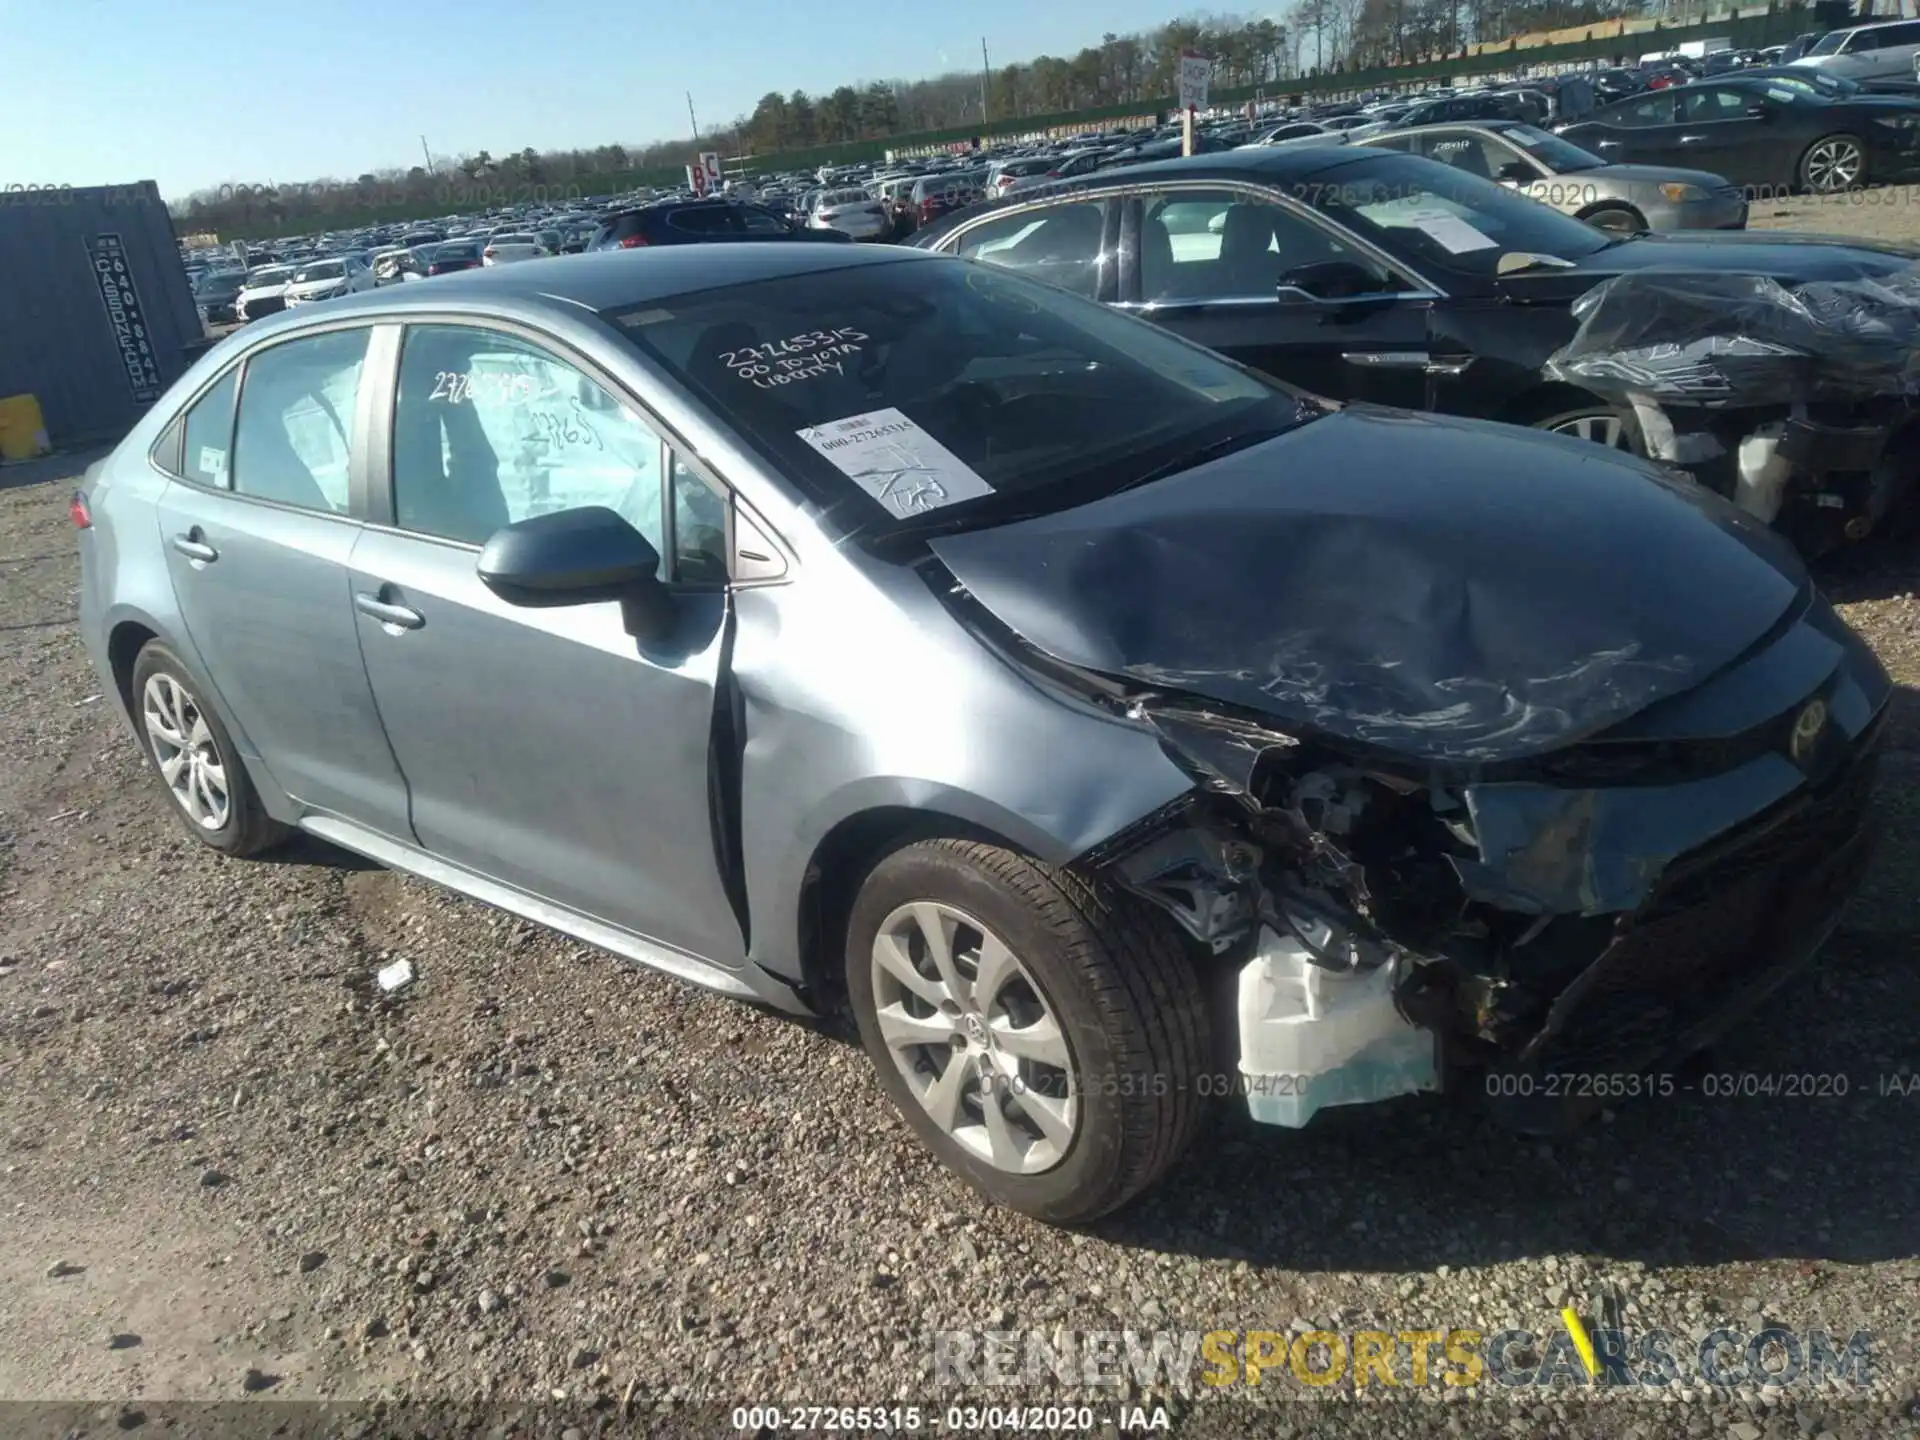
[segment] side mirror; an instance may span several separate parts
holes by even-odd
[[[485,545],[476,566],[478,578],[494,594],[511,605],[532,608],[553,608],[613,600],[620,601],[628,633],[638,638],[657,638],[672,628],[673,612],[669,595],[658,578],[660,557],[650,542],[614,510],[595,505],[532,517],[498,529]]]
[[[1506,163],[1502,166],[1497,177],[1500,181],[1515,184],[1530,184],[1539,177],[1526,163],[1517,160]]]

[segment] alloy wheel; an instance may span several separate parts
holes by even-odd
[[[1618,449],[1631,449],[1625,429],[1618,415],[1606,411],[1567,418],[1549,427],[1551,432],[1575,437]]]
[[[1835,137],[1818,141],[1807,154],[1804,164],[1805,176],[1809,189],[1819,193],[1833,193],[1849,189],[1858,184],[1863,170],[1863,156],[1859,145],[1851,139]]]
[[[148,677],[141,697],[144,727],[162,777],[176,801],[198,828],[217,832],[227,826],[231,805],[226,771],[212,733],[194,697],[171,675],[161,671]]]
[[[1031,975],[1005,943],[970,916],[941,902],[923,901],[900,906],[886,918],[875,937],[871,963],[876,1021],[887,1050],[913,1095],[942,1130],[984,1163],[1007,1173],[1033,1175],[1058,1165],[1071,1146],[1079,1119],[1080,1093],[1072,1055],[1054,1012]]]

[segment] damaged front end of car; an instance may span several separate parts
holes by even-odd
[[[1721,767],[1742,746],[1601,741],[1550,756],[1543,763],[1447,772],[1385,765],[1182,696],[1135,696],[1131,712],[1159,734],[1200,785],[1182,804],[1117,838],[1088,860],[1165,911],[1230,975],[1240,1087],[1256,1120],[1297,1127],[1324,1108],[1441,1089],[1449,1072],[1484,1071],[1487,1093],[1517,1128],[1550,1133],[1708,1043],[1759,1003],[1815,952],[1855,887],[1869,857],[1873,722],[1862,725],[1866,693],[1851,687],[1840,703],[1858,734],[1818,696],[1749,740],[1756,754]],[[1778,739],[1785,760],[1797,736],[1818,726],[1824,744],[1815,775],[1794,784],[1751,740]]]
[[[1894,271],[1812,281],[1790,287],[1763,275],[1635,272],[1614,277],[1581,296],[1572,307],[1580,330],[1543,367],[1544,375],[1602,397],[1619,409],[1647,456],[1675,466],[1789,538],[1809,557],[1864,538],[1883,524],[1920,476],[1920,265]]]
[[[1674,491],[1644,467],[1516,430],[1426,419],[1345,416],[1318,422],[1270,448],[1066,514],[935,541],[942,595],[1011,664],[1154,734],[1195,788],[1078,861],[1161,908],[1193,941],[1254,1118],[1296,1127],[1324,1108],[1438,1089],[1464,1067],[1515,1079],[1484,1087],[1518,1128],[1552,1132],[1711,1041],[1815,953],[1867,865],[1875,752],[1892,682],[1774,538],[1725,508]],[[1329,457],[1382,460],[1398,431],[1418,428],[1421,464],[1333,471]],[[1570,510],[1539,521],[1547,495]],[[1272,478],[1297,459],[1302,479]]]

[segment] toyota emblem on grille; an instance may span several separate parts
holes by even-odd
[[[1790,756],[1797,763],[1803,763],[1811,753],[1824,729],[1829,714],[1824,700],[1815,699],[1806,705],[1796,718],[1791,734],[1789,745]]]

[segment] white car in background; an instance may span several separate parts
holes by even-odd
[[[235,319],[242,323],[285,309],[284,292],[296,270],[295,265],[267,265],[249,273],[234,302]]]
[[[553,253],[536,234],[529,232],[509,232],[497,234],[489,239],[482,251],[482,262],[484,267],[546,257]]]
[[[822,192],[815,200],[807,221],[811,229],[841,231],[857,241],[884,239],[892,230],[892,220],[883,202],[861,189],[836,189]]]
[[[376,283],[372,270],[356,255],[313,261],[296,269],[285,288],[283,297],[285,309],[373,289]]]

